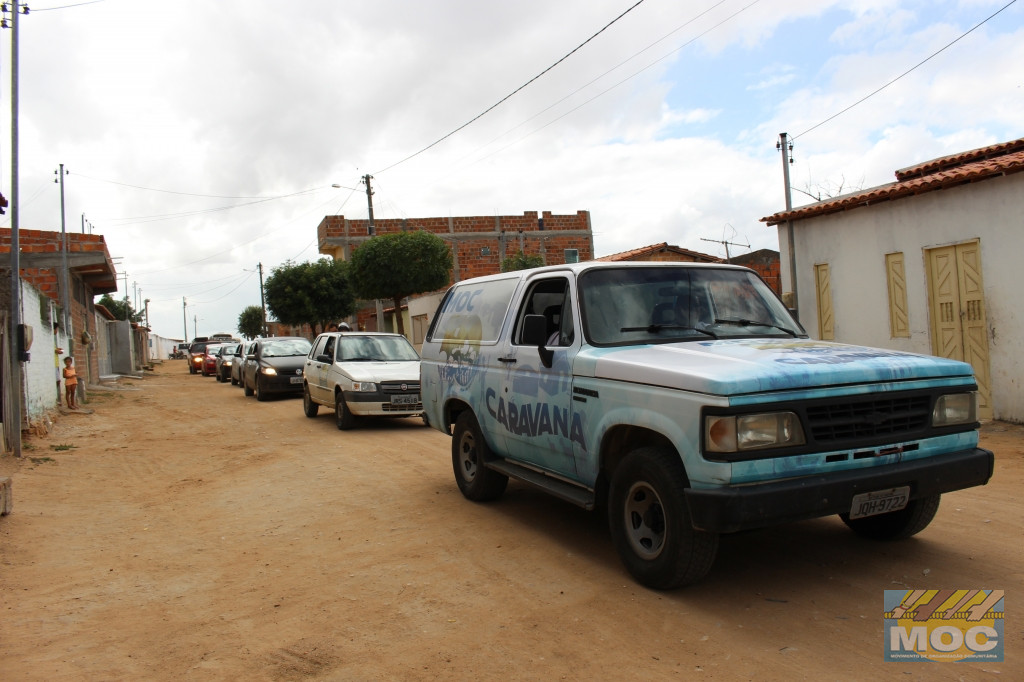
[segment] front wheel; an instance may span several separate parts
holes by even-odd
[[[319,405],[313,401],[309,392],[308,384],[304,385],[303,394],[303,410],[306,417],[310,418],[314,418],[317,416]]]
[[[255,386],[255,390],[254,390],[257,401],[263,402],[268,399],[265,382],[258,373],[254,379]]]
[[[335,417],[338,430],[349,430],[355,425],[355,417],[348,408],[345,400],[340,390],[335,393]]]
[[[246,397],[254,395],[254,389],[250,388],[247,382],[245,382],[243,377],[242,385],[243,383],[243,392]]]
[[[718,534],[693,529],[685,497],[688,481],[678,455],[667,447],[644,447],[627,455],[613,474],[608,499],[609,525],[616,550],[628,571],[641,584],[656,589],[670,589],[697,581],[710,570],[717,552]]]
[[[839,515],[846,525],[859,535],[876,540],[895,540],[907,538],[923,530],[933,519],[939,506],[941,495],[937,494],[927,497],[910,501],[904,509],[857,519],[850,519],[848,514],[844,513]]]
[[[490,453],[474,414],[467,409],[459,415],[455,423],[452,440],[452,461],[455,478],[460,491],[468,499],[476,501],[486,501],[496,499],[502,495],[508,483],[508,477],[489,468],[484,464]]]

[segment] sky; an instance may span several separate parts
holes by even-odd
[[[375,219],[590,212],[597,257],[662,242],[718,256],[766,248],[778,250],[777,232],[758,220],[786,208],[779,133],[788,132],[793,145],[790,186],[794,205],[894,181],[894,170],[941,156],[1024,137],[1024,2],[975,0],[520,0],[504,3],[475,0],[175,0],[37,0],[18,19],[18,228],[61,230],[61,191],[55,171],[64,164],[64,229],[102,234],[120,274],[117,296],[148,312],[152,332],[172,339],[236,331],[243,308],[260,304],[259,270],[318,259],[316,228],[325,215],[367,218],[364,175],[371,175]],[[0,35],[0,189],[12,200],[12,34],[8,27]],[[0,226],[11,227],[10,207]]]

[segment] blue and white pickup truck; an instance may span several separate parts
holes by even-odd
[[[752,271],[737,266],[682,263],[609,263],[592,262],[507,273],[459,282],[443,298],[421,350],[421,389],[425,418],[430,425],[453,436],[452,460],[456,482],[465,497],[479,502],[501,496],[511,476],[585,508],[606,507],[614,544],[628,571],[642,584],[663,590],[696,581],[712,567],[720,534],[836,513],[859,534],[880,539],[904,538],[923,530],[935,515],[942,493],[987,483],[993,471],[993,454],[978,447],[975,381],[970,365],[936,357],[810,340],[771,289]]]

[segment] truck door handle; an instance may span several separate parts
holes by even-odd
[[[504,363],[514,363],[517,361],[515,357],[500,357],[499,356],[498,361]]]

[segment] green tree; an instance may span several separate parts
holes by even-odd
[[[239,314],[237,330],[245,338],[250,340],[264,334],[263,321],[263,311],[261,307],[253,305],[246,308]]]
[[[102,305],[112,313],[117,320],[129,320],[136,323],[142,322],[143,314],[142,310],[136,313],[127,299],[114,299],[108,294],[104,294],[96,303]]]
[[[347,262],[321,257],[318,261],[295,264],[289,261],[274,269],[264,284],[265,301],[268,309],[276,319],[283,323],[293,325],[309,324],[315,333],[326,328],[329,322],[352,314],[355,308],[355,300],[349,281]]]
[[[383,299],[393,301],[398,333],[404,334],[404,323],[401,311],[401,299],[414,294],[434,291],[448,285],[452,265],[452,256],[449,247],[440,237],[426,231],[417,231],[387,234],[371,238],[356,249],[351,258],[350,277],[357,296],[367,299]]]
[[[501,272],[508,272],[534,268],[544,266],[543,258],[539,255],[525,255],[521,249],[516,255],[505,258],[501,264]]]

